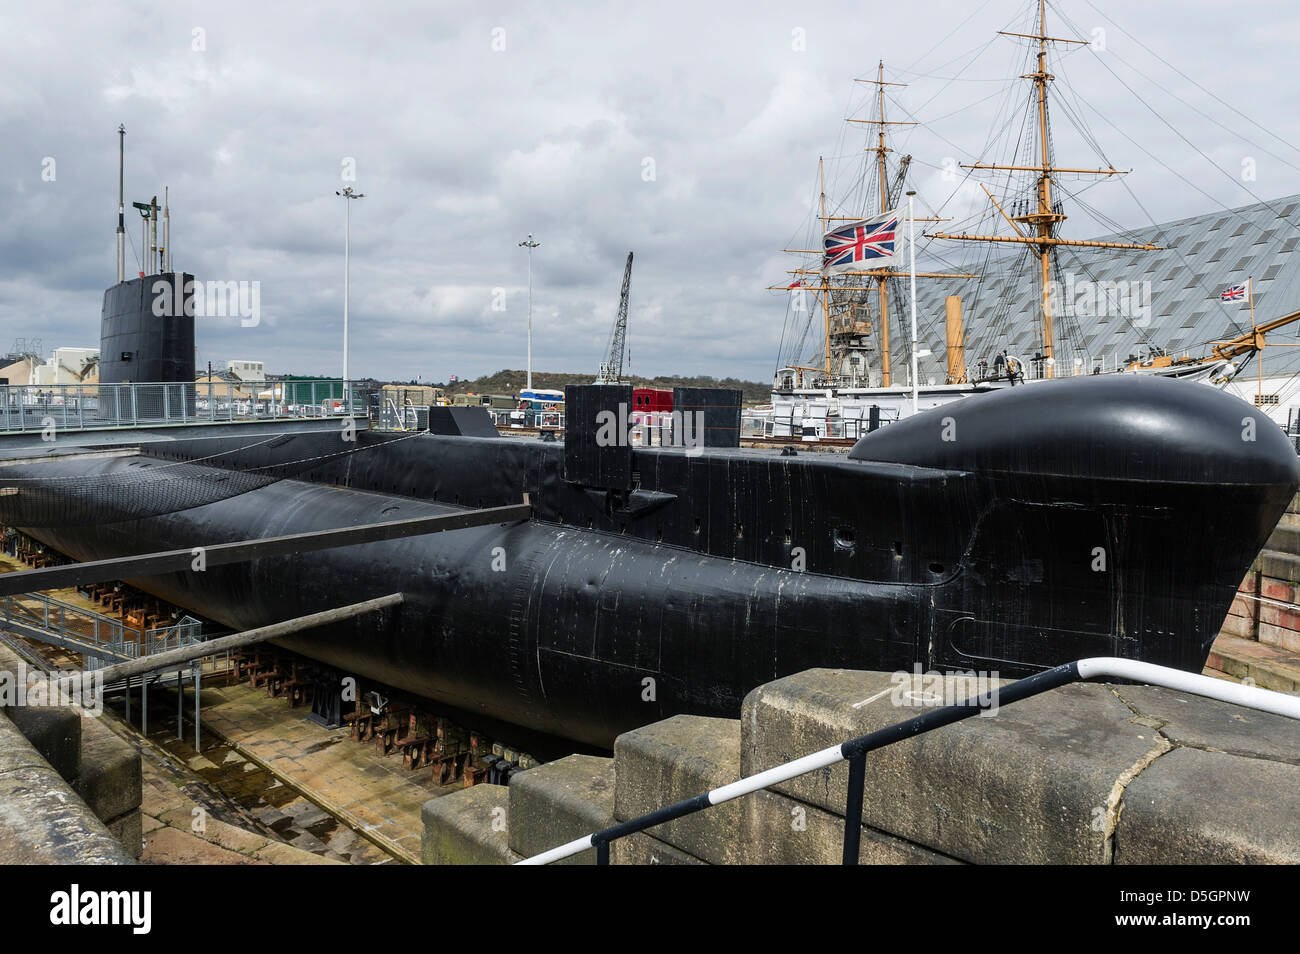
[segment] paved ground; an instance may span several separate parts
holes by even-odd
[[[420,807],[425,802],[456,787],[439,788],[434,785],[430,768],[413,771],[404,768],[399,754],[381,755],[374,744],[352,741],[346,728],[328,730],[308,720],[305,708],[294,709],[283,699],[270,699],[264,691],[241,685],[203,690],[203,725],[225,740],[235,751],[296,788],[311,800],[403,861],[418,863],[421,830]]]
[[[279,844],[301,854],[298,861],[278,861],[273,863],[315,863],[319,860],[353,864],[393,864],[395,857],[330,811],[323,809],[287,779],[273,772],[226,741],[208,722],[208,705],[221,698],[222,688],[203,688],[202,752],[193,748],[192,690],[186,692],[185,738],[177,739],[175,716],[175,692],[156,689],[150,694],[150,731],[145,756],[145,814],[170,827],[189,832],[193,827],[193,809],[200,806],[210,826],[215,819],[218,832],[224,832],[222,823],[242,829],[252,837]],[[139,697],[133,707],[133,734],[139,739]],[[274,855],[285,860],[294,856],[279,850]],[[122,715],[121,703],[112,704],[115,714]],[[264,699],[269,705],[284,704],[280,700]],[[245,838],[239,843],[246,848],[253,843]],[[148,791],[152,775],[155,791]]]

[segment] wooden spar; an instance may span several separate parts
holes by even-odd
[[[862,219],[862,216],[827,216],[828,221],[858,221]],[[950,217],[916,217],[913,221],[920,222],[927,222],[950,221]],[[784,249],[783,252],[806,252],[811,253],[818,252],[821,250]]]
[[[1071,168],[1055,166],[1033,166],[988,164],[974,163],[970,164],[962,163],[961,168],[980,170],[1020,171],[1049,172],[1086,175],[1084,174],[1108,176],[1129,174],[1125,171],[1117,170],[1112,167],[1104,169],[1093,169]]]
[[[986,193],[997,210],[1014,230],[1018,236],[1024,237],[1024,233],[1020,229],[1016,222],[1007,214],[988,188],[982,183],[980,183],[981,187]]]
[[[837,273],[843,275],[856,275],[874,277],[911,277],[912,272],[900,270],[877,269],[868,271],[848,271]],[[932,278],[954,278],[965,279],[982,277],[976,273],[940,273],[918,272],[915,277]],[[818,275],[822,274],[818,269],[787,269],[787,274]],[[819,285],[806,284],[798,286],[807,289],[831,289],[837,287],[825,284]],[[770,290],[790,290],[788,286],[769,286]]]
[[[108,666],[96,671],[105,684],[184,664],[193,660],[320,626],[342,621],[399,605],[405,600],[402,592],[299,617],[258,628]]]
[[[1011,243],[1038,245],[1107,248],[1139,250],[1149,251],[1162,249],[1161,246],[1149,244],[1120,243],[1067,239],[1054,237],[1046,238],[1038,236],[1014,237],[1008,236],[935,233],[927,233],[925,237],[958,240]]]
[[[1250,333],[1231,339],[1215,343],[1212,352],[1217,359],[1229,359],[1238,355],[1260,350],[1265,346],[1265,334],[1300,320],[1300,311],[1296,311],[1256,326],[1254,322],[1252,300],[1252,329]]]

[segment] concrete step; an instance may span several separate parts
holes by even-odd
[[[432,799],[422,805],[423,835],[421,841],[421,860],[424,865],[491,865],[510,864],[521,859],[509,848],[509,792],[506,786],[481,784]]]
[[[622,822],[735,781],[740,777],[741,729],[738,720],[681,715],[619,735],[615,745],[615,817]],[[739,800],[647,830],[646,836],[690,856],[694,863],[725,864],[745,863],[746,847],[742,836],[743,806]]]
[[[510,850],[522,857],[530,857],[612,824],[615,786],[614,759],[575,754],[522,772],[512,778],[509,785],[509,816],[508,839]],[[559,862],[563,864],[596,864],[595,850],[591,849]]]
[[[1300,583],[1300,555],[1282,552],[1270,549],[1264,549],[1260,554],[1256,562],[1263,575],[1275,580],[1293,583]]]
[[[1240,681],[1250,679],[1261,688],[1300,694],[1300,654],[1276,646],[1228,635],[1220,635],[1213,644],[1206,667]]]
[[[1293,526],[1281,521],[1274,530],[1267,541],[1264,549],[1293,555],[1300,554],[1300,527]]]

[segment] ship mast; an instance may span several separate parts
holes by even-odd
[[[879,60],[876,80],[857,80],[877,86],[878,120],[848,120],[852,122],[864,122],[878,125],[877,145],[866,150],[876,154],[876,163],[880,213],[889,211],[889,194],[886,161],[886,154],[891,151],[885,144],[886,125],[915,125],[915,122],[888,122],[885,117],[884,86],[905,86],[905,84],[883,81],[883,60]],[[881,269],[871,274],[878,286],[879,318],[881,340],[882,386],[889,387],[892,383],[892,374],[889,335],[887,279],[889,275],[889,269]]]
[[[823,315],[825,351],[825,362],[824,371],[827,378],[831,376],[830,318],[828,301],[829,289],[825,281],[820,293]],[[824,158],[819,156],[819,177],[820,215],[823,235],[828,230],[825,203],[824,178]]]
[[[1055,360],[1055,331],[1051,290],[1055,250],[1060,245],[1118,249],[1157,250],[1159,245],[1088,241],[1062,239],[1057,235],[1058,227],[1068,217],[1053,207],[1052,180],[1054,173],[1109,176],[1126,174],[1111,167],[1104,169],[1067,168],[1053,165],[1050,148],[1050,133],[1047,108],[1048,86],[1055,78],[1047,69],[1046,57],[1048,42],[1084,44],[1088,41],[1048,36],[1045,23],[1045,0],[1039,0],[1038,33],[1032,34],[998,31],[1002,35],[1029,39],[1037,42],[1037,71],[1020,76],[1034,83],[1038,122],[1040,166],[999,165],[978,163],[961,165],[967,169],[1037,173],[1036,189],[1037,209],[1024,215],[1008,216],[995,200],[993,204],[1017,234],[1008,236],[933,233],[928,237],[968,241],[1017,243],[1030,246],[1038,259],[1041,293],[1044,375],[1053,377]],[[1033,234],[1026,234],[1017,223],[1028,226]]]
[[[874,153],[880,212],[888,212],[892,204],[898,200],[910,156],[903,156],[891,190],[886,157],[892,150],[886,144],[886,126],[915,126],[917,122],[886,120],[884,86],[904,86],[908,84],[884,81],[883,60],[878,62],[877,79],[854,81],[875,85],[878,91],[878,102],[873,109],[877,118],[866,119],[848,118],[847,122],[877,125],[876,145],[867,147],[865,152]],[[823,340],[825,359],[821,369],[797,366],[799,370],[821,371],[828,382],[842,375],[835,369],[832,358],[834,351],[830,294],[845,290],[845,286],[833,285],[820,268],[793,268],[788,272],[798,277],[795,285],[769,286],[769,290],[786,290],[798,286],[819,295],[823,314]],[[889,267],[839,272],[842,278],[860,277],[876,282],[880,311],[882,371],[881,382],[884,387],[892,386],[892,376],[888,313],[888,278],[910,277],[913,272]],[[835,223],[861,220],[867,212],[854,215],[827,215],[823,158],[819,157],[819,218],[823,235],[830,231]],[[924,278],[972,278],[977,276],[967,273],[926,273],[914,276]],[[824,249],[786,248],[787,253],[822,256]],[[848,329],[857,327],[852,315],[853,304],[849,303]],[[803,276],[818,276],[815,285]],[[936,218],[918,218],[917,221],[942,221]]]

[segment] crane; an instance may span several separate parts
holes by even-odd
[[[895,207],[899,201],[911,159],[911,155],[904,155],[899,162],[894,179],[887,191],[887,205],[891,208]]]
[[[620,383],[622,377],[626,340],[630,277],[633,259],[633,252],[629,251],[622,283],[618,309],[611,335],[608,360],[606,364],[601,365],[594,384],[613,384]]]

